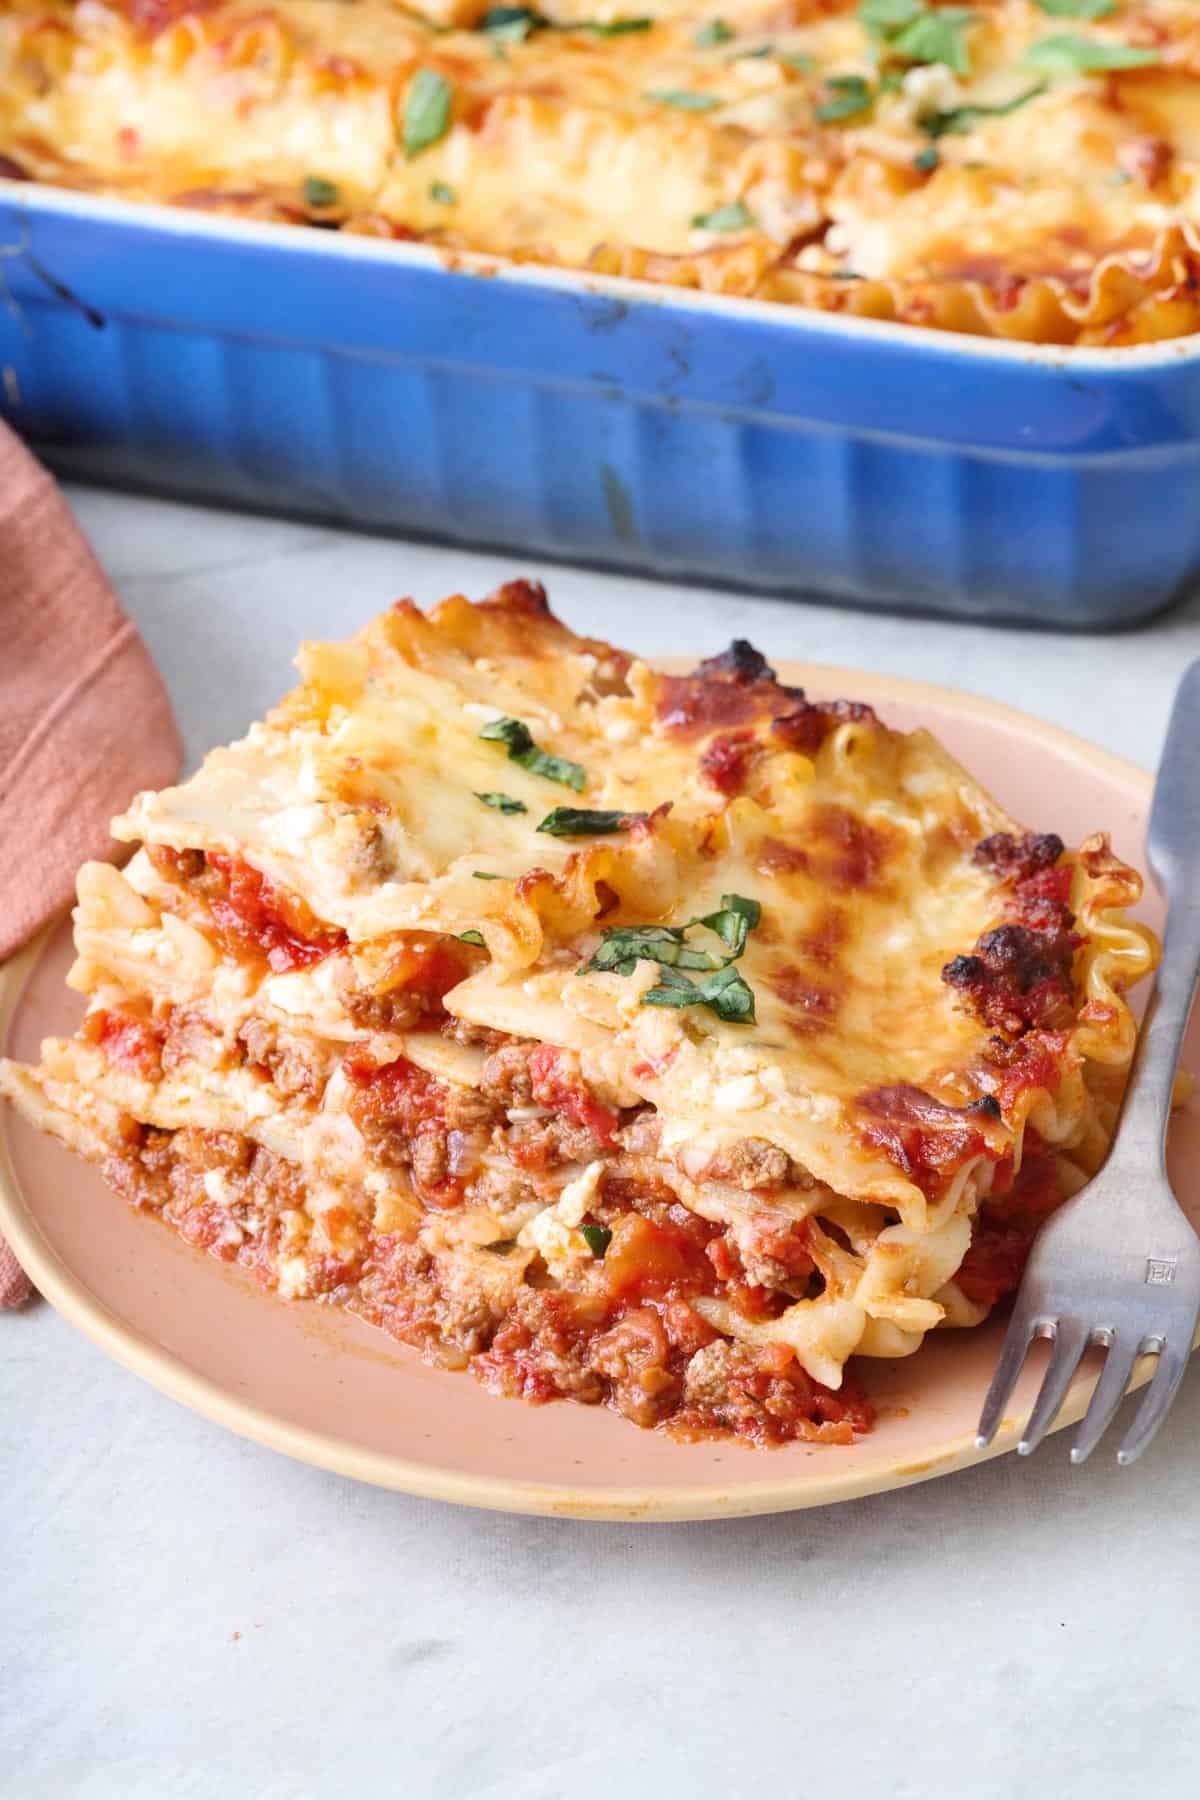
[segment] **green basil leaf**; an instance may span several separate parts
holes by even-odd
[[[724,1021],[734,1023],[755,1023],[755,1001],[753,992],[742,976],[732,967],[728,966],[705,978],[699,987],[700,1000]]]
[[[452,90],[445,78],[435,70],[422,67],[415,72],[406,90],[402,123],[402,140],[405,157],[410,160],[442,138],[448,130],[452,105]]]
[[[723,960],[706,951],[683,947],[673,965],[679,968],[708,972],[723,966]]]
[[[920,120],[921,128],[934,139],[950,133],[963,133],[971,130],[979,119],[1006,115],[1016,110],[1046,91],[1046,82],[1040,82],[1006,102],[989,106],[975,104],[922,116]],[[918,159],[917,166],[922,166]]]
[[[745,919],[748,929],[756,929],[761,921],[762,912],[761,903],[754,899],[734,894],[721,896],[721,905],[723,910],[736,912]]]
[[[827,77],[824,86],[828,98],[816,107],[814,115],[818,122],[825,123],[852,117],[869,109],[874,101],[874,93],[869,85],[860,75]]]
[[[492,881],[504,879],[506,878],[495,873],[478,870],[472,872],[473,878],[485,881]]]
[[[517,1246],[517,1240],[512,1238],[498,1239],[482,1246],[485,1251],[504,1257],[508,1256]]]
[[[755,1023],[755,1004],[753,992],[740,974],[731,965],[714,970],[698,985],[673,969],[664,969],[661,983],[643,993],[639,1004],[681,1009],[695,1005],[704,1005],[727,1023]]]
[[[605,1227],[589,1224],[585,1224],[580,1227],[580,1231],[592,1252],[595,1258],[602,1259],[612,1239],[613,1234],[611,1230]]]
[[[701,26],[693,35],[692,42],[698,47],[707,47],[728,42],[734,37],[733,31],[722,19],[717,18]]]
[[[634,821],[646,818],[646,814],[564,807],[559,807],[552,810],[536,828],[538,832],[560,837],[590,836],[603,835],[627,830]]]
[[[640,1004],[664,1006],[680,1009],[701,1003],[700,990],[694,982],[670,966],[665,966],[662,971],[659,983],[645,992],[640,999]]]
[[[527,813],[528,809],[522,801],[500,792],[476,792],[475,797],[488,807],[507,815]]]
[[[925,0],[861,0],[858,12],[859,19],[869,34],[875,37],[889,37],[910,24],[926,12]]]
[[[485,941],[481,933],[477,930],[472,929],[457,935],[459,941],[480,947],[485,947]]]
[[[761,919],[761,905],[757,901],[733,894],[721,896],[721,910],[694,920],[691,924],[702,924],[717,934],[731,952],[730,961],[738,959],[744,951],[749,931],[757,927]]]
[[[810,56],[803,54],[791,54],[785,53],[780,55],[778,60],[787,67],[798,73],[806,74],[813,73],[816,67],[815,60]]]
[[[723,232],[753,228],[756,222],[754,216],[741,200],[719,207],[709,213],[693,215],[690,226],[694,229]]]
[[[1030,47],[1024,58],[1025,66],[1050,74],[1078,74],[1111,71],[1156,65],[1161,61],[1159,51],[1081,37],[1071,34],[1063,34],[1041,40]]]
[[[429,198],[437,204],[452,205],[456,203],[457,197],[454,189],[444,182],[434,180],[429,186]]]
[[[490,8],[477,23],[477,30],[501,42],[521,42],[534,31],[546,27],[549,22],[543,15],[527,7],[501,7]]]
[[[686,111],[703,112],[712,110],[725,103],[720,97],[683,90],[664,90],[662,91],[647,91],[643,96],[648,100]]]
[[[629,18],[609,22],[589,21],[568,28],[571,29],[586,30],[600,37],[615,37],[631,33],[647,31],[652,28],[654,21],[649,18]]]
[[[605,972],[632,973],[637,960],[652,960],[666,965],[676,962],[684,941],[682,929],[660,926],[610,928],[604,931],[602,941],[588,963],[578,973]]]
[[[527,725],[523,721],[502,717],[485,725],[478,735],[483,739],[502,742],[507,746],[509,758],[531,772],[581,792],[586,784],[586,773],[582,766],[569,760],[548,754],[537,747]]]
[[[923,13],[888,40],[890,49],[910,62],[920,64],[943,64],[959,75],[970,74],[970,59],[966,44],[966,32],[977,16],[967,9],[948,8],[935,13]]]
[[[931,145],[919,152],[913,159],[914,168],[923,173],[931,173],[939,167],[941,160],[938,150]]]
[[[310,176],[305,179],[303,186],[303,199],[306,206],[313,208],[327,208],[337,205],[340,197],[338,188],[334,183],[317,176]]]
[[[540,750],[535,751],[518,759],[530,772],[570,787],[581,793],[586,783],[586,775],[582,766],[563,758],[548,754]]]
[[[664,969],[663,983],[680,992],[688,992],[693,984],[674,971],[686,969],[716,973],[743,955],[749,931],[755,929],[762,919],[760,902],[737,894],[722,894],[720,911],[690,920],[686,927],[648,926],[613,927],[604,931],[600,946],[579,973],[602,971],[631,974],[638,960],[653,960]],[[684,933],[700,924],[713,931],[731,953],[724,960],[687,944]],[[659,999],[656,1004],[680,1004]]]
[[[1097,20],[1110,16],[1117,8],[1117,0],[1033,0],[1041,11],[1049,16]]]
[[[481,739],[504,742],[513,758],[534,749],[534,741],[528,727],[524,722],[504,716],[485,724],[479,733]]]

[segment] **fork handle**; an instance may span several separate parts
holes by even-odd
[[[1181,682],[1173,708],[1157,779],[1147,839],[1148,860],[1168,907],[1162,959],[1144,1017],[1129,1077],[1117,1141],[1121,1161],[1141,1170],[1164,1167],[1166,1135],[1174,1081],[1200,974],[1200,659],[1192,664]]]

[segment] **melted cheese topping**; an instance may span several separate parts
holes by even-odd
[[[435,0],[406,13],[380,0],[280,0],[266,8],[217,2],[11,0],[0,13],[0,149],[14,173],[121,195],[429,241],[449,252],[523,258],[956,329],[1067,342],[1124,343],[1198,328],[1194,255],[1200,222],[1200,21],[1186,0],[1125,0],[1100,19],[1051,16],[1034,0],[979,0],[965,24],[947,24],[928,0],[924,42],[870,29],[855,0],[736,1],[715,13],[691,0],[656,0],[632,10],[557,0],[505,34],[488,30],[484,0]],[[413,110],[416,77],[441,84],[431,112]]]

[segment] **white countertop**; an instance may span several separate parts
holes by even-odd
[[[23,1800],[307,1800],[328,1795],[414,1800],[593,1800],[784,1794],[802,1800],[1194,1795],[1200,1783],[1200,1498],[1200,1374],[1193,1373],[1164,1435],[1134,1472],[1103,1456],[1076,1474],[1060,1437],[1028,1463],[1009,1457],[945,1480],[827,1510],[755,1521],[645,1528],[489,1516],[357,1486],[232,1438],[117,1368],[43,1304],[0,1324],[0,1796]],[[653,652],[712,653],[740,634],[772,653],[916,676],[1013,702],[1153,767],[1175,681],[1200,648],[1200,601],[1128,636],[1081,638],[899,619],[682,588],[77,490],[74,508],[167,677],[192,757],[239,731],[288,685],[290,655],[301,637],[343,635],[401,593],[428,604],[458,586],[476,597],[510,574],[541,574],[568,623]]]

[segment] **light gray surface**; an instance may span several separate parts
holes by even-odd
[[[43,1305],[0,1323],[0,1794],[27,1800],[298,1800],[342,1794],[405,1800],[611,1800],[611,1796],[747,1796],[773,1790],[804,1800],[1194,1795],[1200,1778],[1196,1598],[1200,1577],[1200,1375],[1192,1374],[1167,1429],[1136,1470],[1120,1473],[1105,1457],[1073,1474],[1061,1437],[1024,1464],[1011,1457],[943,1481],[821,1512],[742,1523],[640,1528],[492,1517],[361,1488],[233,1439],[117,1369]],[[568,622],[656,652],[710,653],[741,633],[771,653],[889,671],[975,690],[1039,713],[1151,767],[1179,672],[1200,650],[1200,608],[1195,604],[1130,637],[1081,639],[900,620],[694,591],[77,491],[75,509],[166,674],[192,755],[235,734],[285,688],[297,639],[346,632],[402,592],[428,604],[457,585],[476,596],[507,574],[542,573]]]

